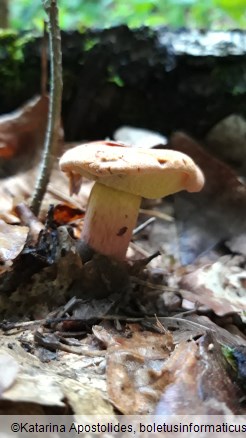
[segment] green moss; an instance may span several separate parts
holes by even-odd
[[[234,371],[237,371],[237,364],[233,354],[233,349],[228,346],[222,346],[222,353],[226,360],[230,365]]]
[[[120,76],[115,72],[113,67],[108,67],[108,82],[113,83],[119,87],[124,87],[124,82]]]
[[[83,49],[86,51],[90,51],[98,42],[98,38],[92,37],[90,38],[89,38],[85,41]]]

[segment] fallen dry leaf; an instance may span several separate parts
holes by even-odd
[[[37,96],[30,100],[17,110],[9,114],[0,117],[0,157],[4,175],[0,176],[6,176],[9,174],[6,170],[6,162],[10,161],[8,166],[9,170],[12,164],[10,159],[14,158],[18,158],[18,161],[15,161],[15,167],[19,168],[19,164],[23,164],[20,156],[27,156],[26,163],[29,166],[36,154],[37,149],[43,144],[47,121],[49,100],[48,96]],[[16,169],[11,169],[11,171],[16,171]]]
[[[240,399],[243,395],[243,391],[237,385],[227,369],[229,366],[224,357],[221,348],[216,342],[214,337],[209,334],[204,336],[197,342],[193,341],[179,344],[166,362],[162,371],[170,372],[172,376],[172,382],[165,387],[161,398],[155,410],[155,414],[160,415],[208,415],[237,414],[244,413],[244,410],[240,403]]]
[[[0,191],[1,207],[0,218],[6,220],[10,223],[15,223],[19,220],[13,213],[13,207],[21,202],[25,202],[28,203],[32,195],[33,188],[36,180],[36,176],[38,171],[38,167],[36,167],[28,171],[20,173],[14,176],[3,179],[0,186]],[[68,179],[58,168],[58,164],[55,163],[47,190],[41,208],[39,219],[44,222],[50,204],[55,204],[58,202],[64,202],[72,208],[83,209],[87,202],[92,185],[92,183],[88,181],[84,181],[80,194],[72,197],[69,196],[69,183]]]
[[[107,374],[108,394],[110,399],[113,404],[122,414],[129,415],[144,415],[153,413],[155,407],[161,395],[163,388],[172,381],[172,375],[168,372],[160,373],[155,371],[155,361],[148,361],[142,356],[132,351],[124,351],[111,352],[107,362]]]
[[[61,351],[57,352],[57,360],[51,360],[48,362],[41,362],[35,353],[36,346],[34,342],[34,335],[33,331],[24,326],[23,331],[17,330],[18,334],[14,334],[8,333],[7,337],[1,330],[1,347],[0,351],[1,355],[10,355],[12,360],[18,363],[19,371],[11,387],[5,388],[2,395],[0,403],[0,413],[20,413],[23,415],[37,414],[41,415],[49,412],[66,413],[64,414],[73,413],[79,415],[86,414],[90,415],[95,414],[95,410],[98,414],[113,415],[113,408],[107,400],[105,376],[101,363],[106,360],[102,357],[92,357],[74,354]]]
[[[160,373],[160,371],[173,346],[171,334],[168,332],[163,334],[142,330],[140,326],[136,324],[131,324],[126,328],[125,337],[122,333],[108,334],[102,333],[103,329],[97,332],[97,336],[110,344],[107,349],[107,385],[109,398],[116,408],[123,414],[131,415],[152,413],[156,404],[159,399],[163,389],[172,379],[170,372]]]
[[[231,312],[239,312],[243,318],[243,314],[246,310],[246,273],[244,265],[241,267],[242,260],[239,256],[237,257],[225,256],[218,259],[215,263],[206,265],[193,271],[183,277],[180,283],[182,288],[181,293],[183,297],[193,302],[197,301],[205,305],[212,310],[218,315],[222,316]]]
[[[211,332],[213,333],[215,338],[218,343],[234,348],[240,346],[246,346],[246,336],[236,326],[231,324],[230,326],[226,325],[226,329],[220,326],[214,322],[206,316],[202,315],[193,314],[187,316],[188,321],[197,323],[195,324],[204,328],[207,328],[206,333]]]
[[[85,212],[81,209],[72,207],[69,205],[63,204],[59,204],[55,206],[53,216],[54,220],[58,225],[62,225],[70,223],[76,221],[76,220],[84,218],[85,214]]]
[[[19,368],[19,366],[17,362],[14,358],[7,354],[0,354],[0,396],[1,396],[3,392],[9,388],[14,382],[17,376]]]
[[[0,220],[0,264],[4,264],[15,259],[22,250],[26,242],[27,237],[28,233],[28,227],[24,226],[12,225],[7,224],[2,220]]]
[[[163,368],[172,375],[172,381],[167,383],[167,384],[163,389],[163,393],[156,407],[155,413],[159,415],[181,414],[188,413],[191,407],[193,414],[198,414],[197,407],[197,400],[195,397],[197,390],[197,386],[196,377],[198,365],[197,363],[198,359],[198,347],[195,341],[188,342],[190,343],[184,342],[179,344],[175,349],[173,353],[169,358]]]

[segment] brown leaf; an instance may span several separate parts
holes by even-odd
[[[190,408],[194,409],[193,414],[198,413],[197,409],[195,409],[197,403],[197,399],[195,398],[197,391],[196,375],[198,371],[198,347],[195,341],[187,343],[187,342],[180,343],[167,361],[163,368],[165,370],[173,376],[172,382],[164,387],[163,388],[163,394],[156,408],[156,413],[164,415],[169,414],[188,414]]]
[[[139,326],[134,324],[129,326],[129,331],[126,338],[119,334],[110,340],[111,345],[108,349],[107,364],[107,383],[109,396],[115,407],[123,414],[145,414],[153,412],[155,406],[165,386],[173,380],[169,371],[161,372],[164,362],[170,353],[170,348],[174,347],[170,343],[170,333],[162,334],[146,331],[142,331]]]
[[[110,399],[116,408],[123,414],[129,415],[133,414],[142,415],[152,413],[161,395],[161,391],[166,385],[172,381],[171,375],[167,372],[159,374],[159,373],[151,370],[151,365],[142,356],[130,351],[121,351],[117,352],[111,353],[107,364],[107,378],[108,392]]]
[[[240,331],[238,327],[230,325],[230,327],[226,326],[227,329],[221,327],[215,323],[206,316],[194,314],[187,316],[187,319],[192,322],[194,321],[197,325],[201,325],[203,328],[207,327],[206,333],[207,331],[213,332],[216,338],[217,342],[222,345],[226,345],[232,348],[240,346],[246,346],[246,336]],[[232,330],[233,328],[233,332],[231,332]]]
[[[13,205],[24,201],[28,203],[29,198],[31,197],[36,178],[38,168],[36,167],[28,171],[17,174],[17,175],[6,178],[1,182],[0,189],[1,209],[0,214],[0,218],[12,223],[18,220],[16,216],[14,216],[12,211]],[[69,197],[69,184],[65,175],[58,169],[58,165],[56,164],[53,169],[47,191],[43,201],[40,216],[41,221],[45,219],[49,205],[59,202],[64,202],[72,207],[79,209],[86,205],[91,188],[92,182],[85,182],[83,185],[83,189],[78,196]]]
[[[173,382],[167,385],[159,402],[155,413],[159,415],[201,415],[238,414],[243,413],[239,400],[244,395],[231,377],[229,371],[229,366],[224,358],[220,347],[211,335],[206,335],[199,340],[198,344],[194,341],[187,343],[181,343],[174,351],[165,365],[163,371],[172,372]]]
[[[5,223],[4,221],[0,220],[0,263],[3,264],[16,258],[17,256],[22,250],[25,244],[28,232],[28,227],[15,225],[10,225]]]
[[[19,154],[26,153],[28,149],[33,150],[41,143],[43,143],[46,127],[49,101],[48,96],[39,96],[30,100],[17,110],[9,114],[0,117],[0,157],[4,159],[8,159]]]
[[[182,288],[181,293],[183,297],[193,302],[198,301],[214,311],[218,315],[222,316],[231,312],[237,312],[241,313],[246,311],[246,275],[245,268],[240,267],[240,261],[239,257],[222,256],[216,263],[206,265],[184,276],[181,281],[180,284]]]

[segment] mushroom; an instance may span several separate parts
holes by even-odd
[[[60,160],[60,168],[72,178],[78,174],[95,181],[89,199],[81,237],[85,244],[98,253],[120,260],[124,259],[135,226],[142,197],[152,199],[166,196],[185,189],[190,192],[196,192],[201,190],[204,184],[204,177],[201,171],[189,156],[173,150],[161,149],[139,149],[123,146],[121,143],[102,141],[83,144],[66,151]]]

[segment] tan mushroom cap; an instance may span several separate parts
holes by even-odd
[[[190,192],[196,192],[201,190],[204,184],[204,176],[200,169],[193,161],[190,157],[185,154],[173,150],[161,149],[142,149],[120,146],[115,142],[100,141],[80,145],[67,151],[60,159],[60,166],[61,170],[70,174],[79,174],[85,177],[96,181],[104,185],[126,192],[146,198],[153,198],[162,197],[182,190],[186,190]]]

